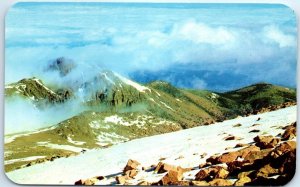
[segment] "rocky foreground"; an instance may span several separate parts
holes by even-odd
[[[284,132],[275,137],[273,136],[257,136],[252,140],[254,141],[247,144],[238,144],[234,147],[243,147],[236,151],[226,152],[221,155],[214,155],[208,158],[204,164],[200,164],[199,167],[200,171],[194,175],[194,180],[183,180],[185,173],[197,169],[195,168],[185,168],[178,166],[168,164],[161,161],[156,165],[149,168],[143,167],[138,161],[130,159],[125,166],[121,175],[115,177],[117,184],[124,185],[132,185],[132,181],[141,171],[160,174],[163,174],[161,179],[156,182],[151,182],[144,180],[140,180],[136,185],[176,185],[185,186],[189,185],[202,186],[221,186],[268,185],[284,185],[292,179],[295,173],[296,165],[296,141],[294,141],[296,137],[296,122],[282,128]],[[107,176],[96,176],[89,179],[80,179],[73,184],[77,185],[93,185],[98,183],[102,180],[107,180]],[[225,138],[225,141],[233,140],[237,137],[232,136]],[[205,155],[198,155],[201,157],[206,156]]]
[[[296,132],[297,106],[291,106],[274,111],[228,120],[222,122],[164,134],[142,138],[122,143],[103,149],[92,149],[67,158],[62,157],[49,161],[5,173],[12,181],[22,184],[55,184],[114,185],[122,184],[135,185],[225,185],[243,185],[284,184],[292,178],[295,166],[296,140]]]

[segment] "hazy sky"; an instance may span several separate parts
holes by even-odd
[[[296,19],[292,10],[282,5],[194,4],[131,4],[87,3],[18,3],[12,7],[6,17],[6,24],[5,37],[6,41],[5,78],[6,83],[14,82],[26,77],[36,76],[46,80],[48,76],[43,73],[43,67],[52,60],[62,56],[66,57],[83,66],[110,69],[133,79],[138,82],[147,82],[155,79],[166,80],[177,86],[191,88],[224,91],[262,81],[288,86],[295,87],[296,83],[296,56],[297,40]],[[87,67],[81,71],[89,71]]]

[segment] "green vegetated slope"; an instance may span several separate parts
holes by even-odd
[[[236,117],[267,106],[281,104],[288,101],[296,102],[296,90],[263,83],[253,85],[226,93],[218,93],[205,90],[190,90],[177,88],[166,82],[158,81],[143,85],[131,81],[109,71],[104,71],[91,81],[63,89],[54,89],[49,86],[44,85],[42,81],[35,78],[27,79],[5,86],[5,97],[18,96],[25,99],[29,99],[34,105],[47,101],[45,107],[54,103],[63,105],[65,101],[79,100],[76,94],[78,88],[85,91],[84,99],[80,101],[80,107],[84,106],[86,110],[51,127],[38,130],[32,133],[23,133],[12,135],[6,135],[5,151],[6,171],[10,171],[27,165],[31,163],[46,161],[54,158],[76,154],[85,149],[104,147],[137,138],[170,132],[201,125],[207,125],[214,122]],[[32,159],[36,161],[25,161],[20,159],[35,156],[44,156],[44,159]]]

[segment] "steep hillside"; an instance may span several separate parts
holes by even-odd
[[[34,78],[23,79],[15,83],[9,84],[5,86],[5,97],[18,96],[23,97],[21,98],[29,99],[33,101],[47,101],[51,103],[60,102],[62,102],[70,98],[72,93],[68,90],[64,90],[62,89],[55,91],[54,91],[46,86],[44,84],[41,80],[34,77]]]

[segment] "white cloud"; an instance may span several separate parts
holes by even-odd
[[[175,28],[173,35],[176,37],[181,38],[185,40],[189,40],[198,44],[204,43],[216,45],[221,44],[227,44],[235,41],[235,39],[234,35],[229,29],[222,27],[218,27],[214,28],[207,25],[203,23],[198,23],[194,21],[188,21],[188,22]]]
[[[267,38],[271,40],[271,42],[275,42],[281,47],[295,47],[296,45],[296,38],[294,36],[287,34],[283,33],[279,28],[273,25],[272,25],[264,28],[264,30],[266,37]]]

